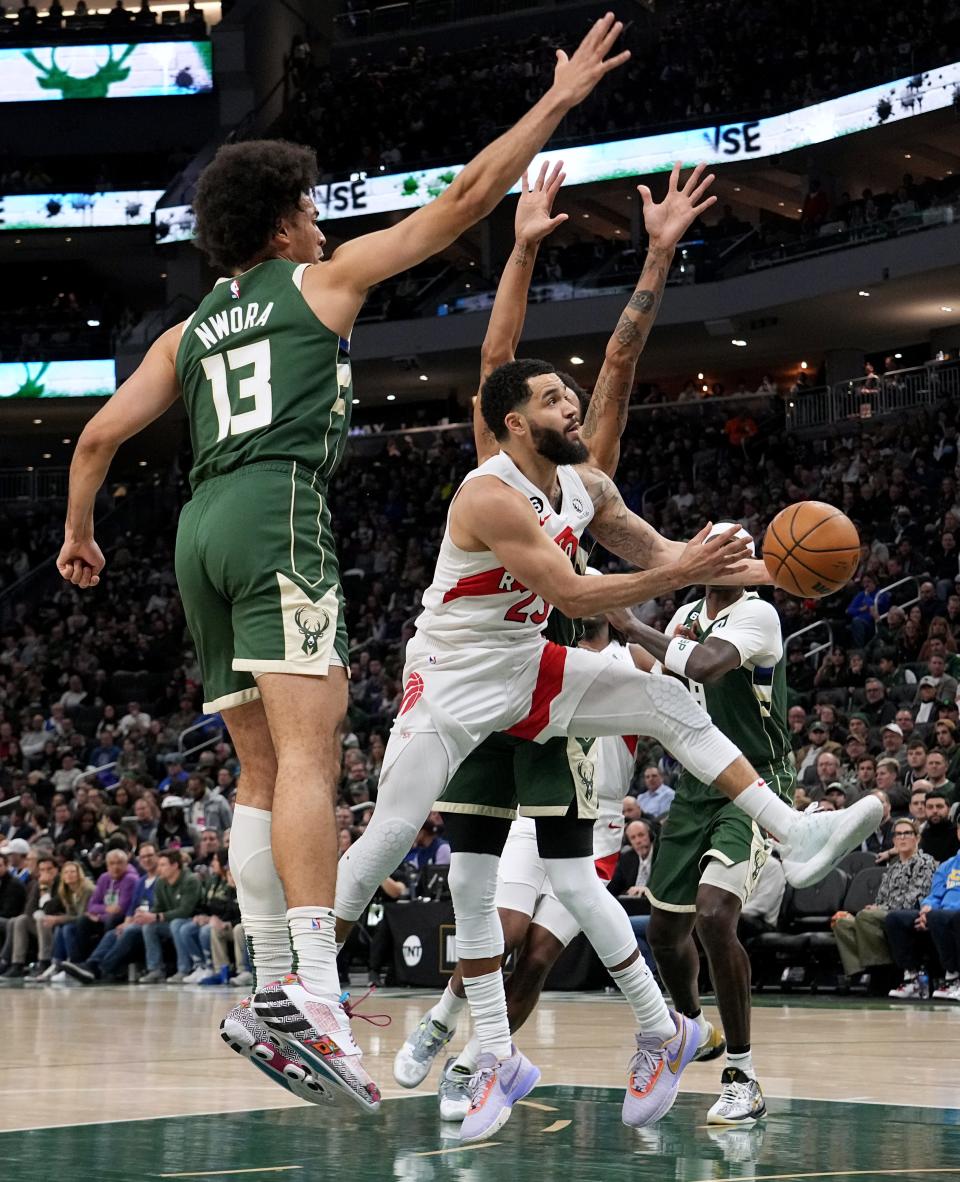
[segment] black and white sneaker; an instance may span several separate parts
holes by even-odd
[[[708,1112],[707,1119],[708,1124],[723,1125],[750,1126],[766,1115],[765,1101],[758,1081],[750,1077],[736,1067],[727,1067],[722,1071],[720,1096]]]

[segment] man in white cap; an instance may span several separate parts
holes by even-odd
[[[695,929],[707,954],[726,1041],[727,1061],[721,1077],[721,1095],[706,1117],[712,1125],[751,1125],[766,1114],[763,1094],[754,1074],[750,1046],[750,961],[736,934],[740,911],[755,886],[770,849],[758,825],[710,786],[684,770],[677,784],[669,819],[657,847],[646,892],[653,908],[648,935],[663,980],[678,1011],[696,1020],[701,1029],[700,1059],[721,1054],[724,1043],[702,1016],[698,988],[699,958],[693,936]],[[681,678],[718,728],[743,750],[771,789],[791,802],[795,775],[790,758],[784,650],[778,616],[772,605],[742,587],[707,586],[705,597],[677,609],[664,634],[641,624],[631,634],[651,655],[652,672],[662,671],[669,645],[679,636],[696,642]],[[712,534],[731,529],[729,522],[713,526]]]
[[[30,853],[30,845],[24,838],[13,838],[4,844],[0,851],[7,859],[10,873],[25,885],[30,880],[30,873],[25,861]]]

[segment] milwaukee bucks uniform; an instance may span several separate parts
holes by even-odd
[[[751,592],[743,595],[711,620],[706,614],[705,599],[679,608],[668,626],[666,635],[673,636],[678,626],[688,627],[700,642],[713,635],[735,646],[742,664],[709,686],[685,678],[693,696],[723,734],[733,741],[775,792],[791,802],[794,777],[786,726],[786,683],[780,622],[773,607]],[[698,887],[702,881],[737,894],[743,903],[753,889],[769,850],[758,827],[722,793],[683,770],[661,839],[656,847],[647,893],[653,905],[671,911],[694,912]]]
[[[180,516],[176,550],[176,573],[203,677],[206,710],[235,706],[259,696],[253,674],[268,672],[325,675],[330,663],[347,665],[347,642],[337,558],[331,531],[326,485],[343,456],[353,404],[349,344],[323,325],[306,303],[300,289],[306,265],[273,258],[232,279],[220,279],[184,326],[175,368],[189,418],[194,460],[190,478],[193,495]]]

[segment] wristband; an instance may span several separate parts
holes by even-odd
[[[668,645],[663,661],[664,667],[680,676],[686,676],[685,671],[688,662],[695,649],[699,646],[699,642],[683,637],[674,637]]]

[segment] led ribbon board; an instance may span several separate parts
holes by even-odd
[[[960,62],[776,116],[755,120],[564,149],[537,157],[529,168],[535,176],[542,159],[562,157],[567,178],[565,187],[668,170],[677,159],[690,166],[702,161],[711,166],[774,156],[960,103]],[[463,164],[442,168],[386,175],[357,174],[349,180],[322,185],[313,193],[322,219],[327,220],[418,208],[441,194],[461,171]],[[193,237],[194,217],[189,204],[161,208],[155,212],[157,242],[183,241]]]
[[[149,225],[158,200],[162,197],[163,190],[144,190],[116,191],[89,194],[83,193],[31,194],[0,197],[0,231],[23,230],[52,230]]]
[[[116,372],[114,359],[0,363],[0,399],[25,398],[41,398],[108,397],[116,390]]]
[[[211,45],[209,41],[167,41],[130,44],[68,45],[0,50],[0,102],[22,102],[83,99],[159,97],[196,94],[211,91],[213,83]]]

